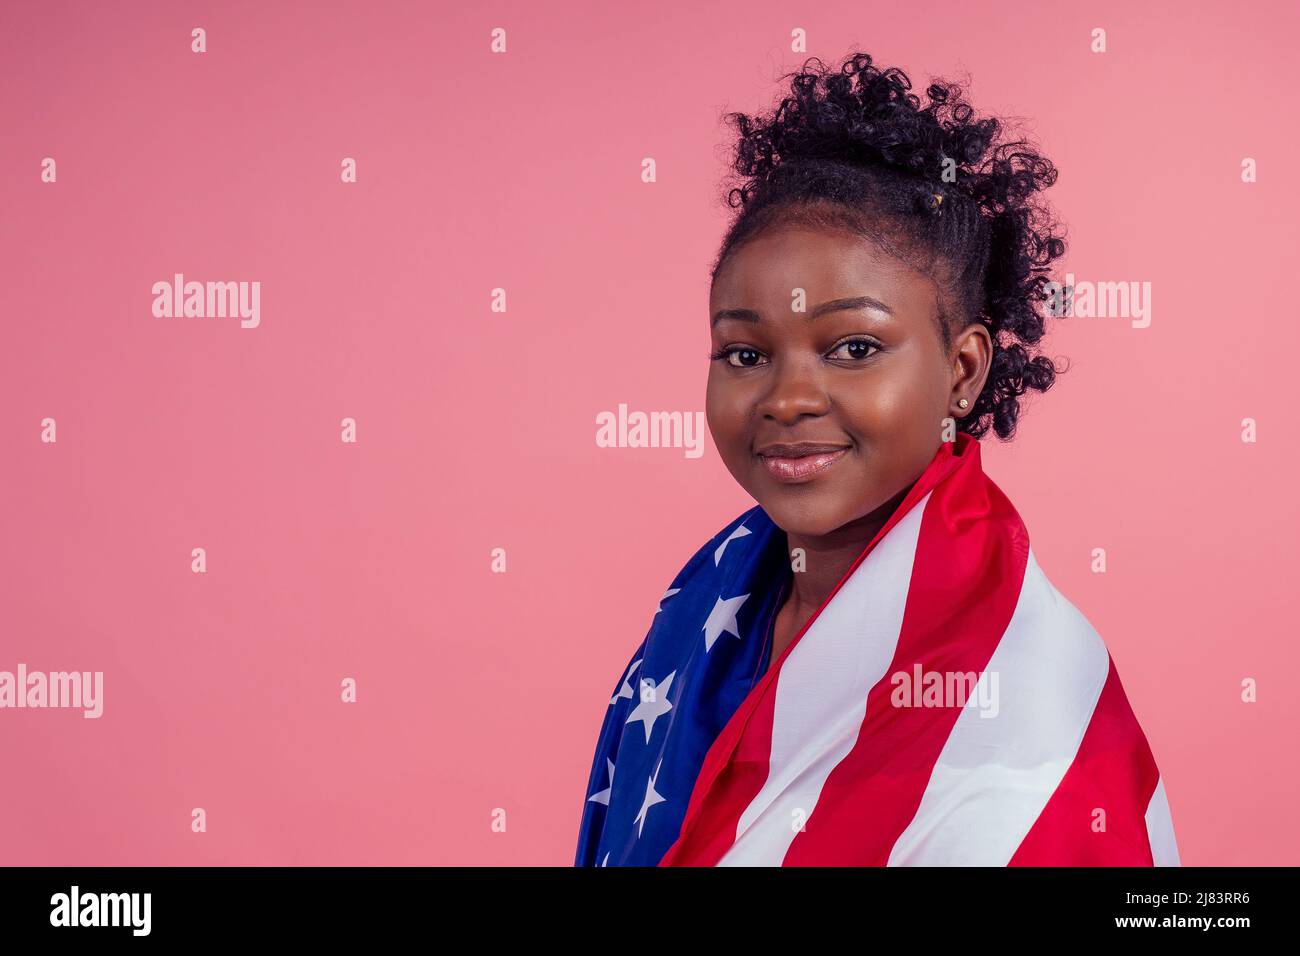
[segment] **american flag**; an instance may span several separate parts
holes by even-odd
[[[1043,575],[1016,510],[981,468],[979,442],[964,433],[942,447],[906,497],[781,656],[767,668],[772,622],[793,574],[785,535],[758,506],[741,514],[696,553],[675,578],[610,699],[589,776],[575,866],[735,865],[1178,865],[1179,857],[1163,781],[1107,648],[1089,622]]]

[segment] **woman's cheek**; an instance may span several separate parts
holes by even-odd
[[[749,406],[745,397],[739,390],[715,384],[709,387],[706,398],[706,420],[713,442],[729,472],[744,487],[747,480],[750,440],[747,429]]]
[[[744,427],[746,416],[747,400],[744,389],[726,380],[723,373],[715,368],[710,373],[706,391],[706,417],[711,429],[723,434],[734,433]]]
[[[933,399],[927,391],[911,381],[886,380],[873,383],[871,388],[863,390],[853,415],[863,429],[883,441],[895,441],[908,433],[926,418]]]
[[[720,403],[719,390],[714,379],[714,374],[710,372],[708,384],[706,390],[706,421],[715,445],[719,450],[725,454],[726,443],[722,417],[720,413]]]

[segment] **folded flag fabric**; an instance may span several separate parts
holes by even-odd
[[[1018,513],[981,468],[979,442],[963,432],[939,450],[906,497],[780,657],[767,667],[772,623],[794,575],[785,535],[758,506],[728,524],[691,558],[672,582],[611,698],[598,740],[582,814],[575,866],[842,865],[1178,865],[1179,857],[1163,780],[1104,643],[1087,620],[1044,576]]]

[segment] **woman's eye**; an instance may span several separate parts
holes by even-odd
[[[864,339],[853,339],[840,344],[832,351],[831,356],[857,361],[867,357],[872,354],[871,350],[878,350],[879,348],[874,342]]]
[[[763,355],[755,350],[741,347],[732,349],[727,352],[727,356],[728,364],[741,367],[752,367],[760,363]]]

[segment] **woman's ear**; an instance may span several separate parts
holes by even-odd
[[[970,414],[984,386],[991,368],[993,345],[988,329],[981,323],[976,322],[969,325],[958,334],[953,342],[952,371],[953,377],[949,402],[954,417],[961,418]],[[960,405],[964,398],[968,403],[964,406]]]

